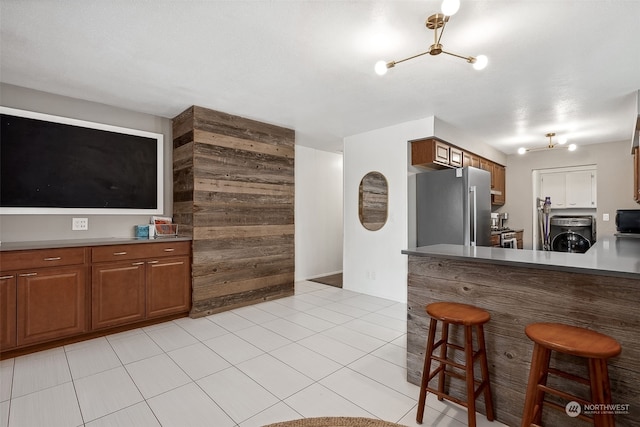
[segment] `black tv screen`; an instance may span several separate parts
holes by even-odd
[[[2,107],[0,111],[0,214],[70,213],[68,214],[162,214],[162,178],[162,135],[154,133],[29,112]]]

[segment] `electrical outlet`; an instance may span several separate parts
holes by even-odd
[[[88,218],[72,218],[72,230],[88,230]]]
[[[604,213],[603,216],[603,221],[609,221],[610,219],[609,215],[608,213]]]

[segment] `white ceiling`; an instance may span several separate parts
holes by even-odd
[[[0,78],[2,82],[171,118],[193,104],[295,129],[298,144],[331,151],[341,151],[344,136],[433,115],[510,155],[520,146],[534,147],[547,144],[545,133],[554,132],[579,145],[630,140],[636,121],[640,81],[640,0],[462,0],[460,11],[450,20],[442,40],[445,49],[465,56],[483,53],[489,57],[489,67],[477,72],[463,60],[446,55],[421,57],[398,65],[381,78],[372,69],[378,59],[400,59],[427,50],[434,34],[423,25],[427,16],[440,10],[440,1],[318,1],[61,0],[0,0]]]

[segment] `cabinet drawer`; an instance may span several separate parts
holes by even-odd
[[[86,262],[85,252],[85,248],[51,248],[53,249],[33,250],[2,252],[0,254],[0,264],[3,271],[32,269],[36,268],[51,267],[82,264]]]
[[[128,245],[113,245],[97,247],[92,247],[92,262],[105,262],[144,258],[149,258],[180,255],[189,255],[191,242],[187,241],[176,242],[167,240],[155,243],[144,243]]]

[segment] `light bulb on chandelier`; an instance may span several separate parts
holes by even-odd
[[[434,42],[427,51],[396,61],[378,61],[374,68],[376,73],[381,76],[386,74],[389,68],[393,68],[397,64],[428,54],[435,56],[442,53],[463,59],[472,65],[475,70],[480,70],[485,69],[488,63],[488,59],[485,55],[471,56],[464,56],[449,52],[444,50],[441,42],[441,38],[445,28],[450,19],[458,10],[460,6],[460,0],[443,0],[441,7],[442,13],[435,14],[428,17],[425,24],[428,29],[434,30]]]
[[[459,10],[460,4],[460,0],[445,0],[442,2],[441,9],[442,13],[447,16],[453,16]]]

